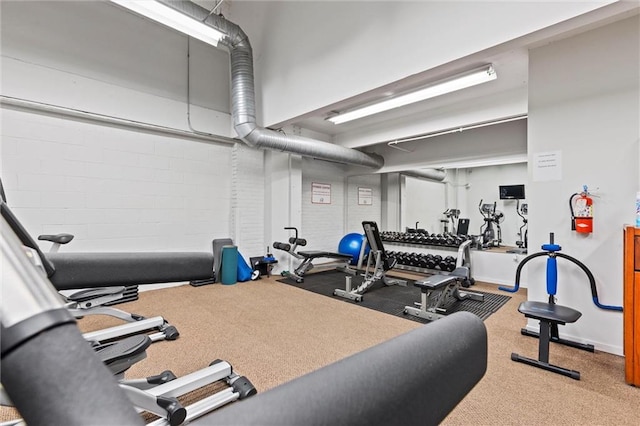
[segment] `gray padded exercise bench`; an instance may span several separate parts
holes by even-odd
[[[351,287],[351,277],[346,277],[345,289],[335,289],[333,293],[334,295],[358,302],[362,301],[364,293],[372,287],[376,282],[381,281],[387,286],[395,285],[406,286],[408,281],[392,278],[386,276],[386,272],[392,269],[396,263],[396,259],[388,256],[384,248],[376,222],[368,221],[363,221],[362,223],[366,238],[366,242],[370,248],[365,269],[363,283],[353,290]]]
[[[466,267],[458,267],[448,275],[435,274],[424,279],[415,281],[413,284],[421,289],[421,303],[415,302],[420,307],[409,306],[405,306],[404,313],[432,321],[440,319],[444,317],[446,312],[443,307],[453,299],[458,301],[469,299],[484,302],[484,295],[478,293],[467,291],[461,291],[460,287],[465,281],[469,279],[469,269]]]

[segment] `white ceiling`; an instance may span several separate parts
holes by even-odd
[[[484,122],[527,114],[528,90],[528,49],[552,42],[638,13],[638,2],[624,2],[611,5],[522,37],[451,62],[444,65],[359,95],[274,125],[274,127],[294,125],[331,135],[336,143],[354,148],[381,144],[401,138],[428,134]],[[343,124],[336,125],[325,119],[336,111],[348,109],[403,91],[410,87],[425,85],[444,77],[488,63],[493,64],[498,76],[494,81],[460,91]]]
[[[638,13],[639,3],[626,1],[613,3],[519,38],[505,41],[498,45],[374,89],[277,123],[263,123],[272,128],[295,126],[329,135],[332,141],[340,145],[356,148],[371,146],[386,147],[387,142],[406,137],[428,134],[459,127],[526,114],[528,97],[528,49],[580,33]],[[499,77],[494,81],[454,93],[339,125],[330,122],[325,119],[337,111],[348,109],[419,86],[428,84],[444,77],[488,63],[492,63]],[[195,0],[194,2],[210,10],[218,4],[218,0]],[[219,6],[223,13],[234,5],[237,0],[226,0]]]

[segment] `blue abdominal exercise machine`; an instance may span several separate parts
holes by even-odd
[[[593,300],[597,307],[608,310],[622,311],[622,307],[606,305],[601,304],[598,299],[595,278],[589,269],[580,261],[561,252],[561,246],[554,244],[554,234],[550,233],[550,244],[543,244],[541,252],[534,253],[524,258],[518,266],[516,272],[515,284],[514,288],[499,287],[500,291],[515,292],[519,290],[520,277],[523,266],[532,259],[543,256],[547,256],[546,275],[546,281],[548,297],[548,302],[526,301],[521,303],[518,310],[528,318],[540,321],[540,333],[530,331],[525,328],[521,329],[521,334],[539,338],[539,354],[537,360],[521,356],[515,353],[511,353],[511,360],[520,362],[580,380],[580,372],[557,366],[549,363],[549,342],[555,342],[594,353],[594,346],[560,338],[557,326],[575,322],[581,317],[582,313],[572,308],[556,304],[555,299],[558,281],[557,258],[563,258],[577,265],[587,276],[590,283]]]

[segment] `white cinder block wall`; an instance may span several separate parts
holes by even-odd
[[[64,232],[74,234],[76,239],[63,249],[73,251],[139,251],[170,250],[181,251],[210,250],[211,239],[229,236],[231,147],[189,141],[39,115],[2,109],[2,177],[9,205],[32,235]],[[42,249],[48,250],[49,243],[41,242]]]
[[[345,166],[339,164],[303,158],[302,169],[302,226],[299,230],[300,236],[308,241],[307,249],[316,250],[337,251],[339,242],[345,233],[346,214],[345,205]],[[331,184],[331,204],[312,204],[312,183]]]
[[[344,234],[353,233],[364,233],[362,226],[362,221],[374,221],[378,224],[380,231],[384,230],[381,224],[381,174],[373,174],[371,175],[352,176],[347,179],[348,184],[347,205],[347,227]],[[370,205],[358,204],[359,188],[367,188],[372,190],[372,202]]]

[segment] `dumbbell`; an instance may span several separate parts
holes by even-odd
[[[442,260],[439,264],[440,269],[444,271],[450,272],[454,270],[456,266],[456,259],[452,256],[448,256],[443,259]]]
[[[417,253],[412,253],[410,259],[410,266],[417,267],[419,267],[420,263],[421,255]]]
[[[442,259],[441,256],[437,255],[436,256],[430,255],[430,258],[428,255],[426,263],[426,268],[431,269],[435,269],[441,259]]]
[[[414,238],[414,243],[419,244],[423,244],[424,238],[425,238],[424,235],[419,233],[420,234],[416,234]]]

